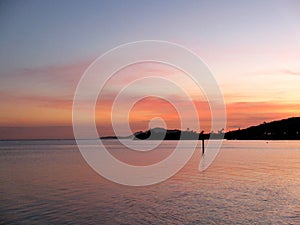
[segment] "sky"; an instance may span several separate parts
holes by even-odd
[[[164,40],[182,45],[194,52],[206,63],[212,72],[224,96],[227,110],[227,130],[237,129],[270,121],[300,115],[300,63],[300,4],[298,0],[247,1],[97,1],[0,1],[0,105],[0,139],[21,138],[72,138],[72,103],[77,84],[88,66],[98,57],[111,49],[124,43],[143,40]],[[113,135],[111,127],[111,106],[117,93],[132,79],[141,74],[155,73],[167,78],[171,77],[182,81],[193,97],[202,125],[201,129],[195,125],[192,118],[188,118],[190,122],[190,129],[210,131],[210,120],[209,107],[203,98],[181,72],[161,65],[147,65],[130,67],[122,71],[107,83],[98,101],[95,113],[100,135]],[[158,117],[164,118],[168,128],[179,128],[178,116],[172,105],[160,99],[145,98],[133,107],[129,121],[133,132],[148,129],[151,118]],[[159,92],[166,90],[162,85],[150,82],[142,84],[131,91],[131,95],[141,94],[145,86],[154,88]],[[176,104],[185,104],[173,89],[168,94]],[[116,112],[116,123],[123,124],[119,116],[123,112]],[[130,101],[130,95],[122,104],[127,105]]]

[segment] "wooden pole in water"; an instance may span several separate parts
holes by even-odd
[[[205,152],[204,143],[204,138],[202,138],[202,156]]]

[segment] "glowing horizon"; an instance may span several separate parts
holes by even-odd
[[[181,44],[192,50],[209,66],[223,93],[227,109],[227,131],[271,121],[300,115],[299,87],[300,79],[300,44],[299,40],[300,34],[299,24],[295,23],[299,19],[298,10],[300,5],[297,1],[275,2],[267,1],[263,2],[257,1],[242,4],[234,2],[220,3],[203,3],[191,1],[187,4],[177,2],[171,3],[154,2],[146,8],[140,2],[132,2],[124,6],[114,3],[86,3],[83,10],[78,2],[72,4],[56,2],[43,4],[31,2],[21,7],[16,3],[6,3],[2,5],[4,13],[0,14],[1,27],[3,36],[0,45],[0,101],[1,105],[0,118],[0,127],[33,127],[72,126],[72,105],[75,89],[83,73],[95,58],[112,48],[129,41],[148,39],[165,40]],[[200,127],[195,127],[191,118],[189,129],[210,132],[210,115],[209,106],[204,96],[192,82],[186,80],[184,74],[173,68],[167,68],[151,64],[146,64],[126,68],[108,82],[96,107],[96,121],[103,136],[113,134],[110,124],[111,107],[117,92],[131,79],[145,73],[175,79],[184,84],[196,106],[200,121]],[[168,128],[186,129],[186,127],[180,127],[177,114],[172,107],[160,99],[146,98],[136,104],[130,115],[130,124],[133,132],[148,129],[149,121],[154,117],[161,117],[165,119]],[[45,135],[59,138],[68,135],[65,131],[50,133],[44,131]],[[184,105],[177,92],[169,92],[170,97],[178,104]],[[148,83],[144,86],[154,86],[157,92],[164,93],[168,91],[159,84]],[[131,95],[138,95],[144,90],[142,85],[131,91]],[[123,104],[128,104],[130,96]],[[6,137],[3,131],[0,138]],[[109,7],[113,13],[106,12]],[[32,137],[40,135],[33,132]],[[121,126],[124,121],[117,121]],[[56,16],[52,17],[54,10]],[[71,7],[71,11],[65,10]]]

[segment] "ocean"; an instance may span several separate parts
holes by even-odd
[[[200,173],[198,169],[201,154],[201,143],[187,165],[173,177],[159,184],[142,187],[133,187],[117,184],[103,178],[90,168],[81,155],[74,140],[59,140],[45,141],[0,141],[0,224],[7,224],[300,224],[300,141],[224,141],[220,152],[216,159],[206,171]],[[152,154],[149,158],[143,160],[140,155],[136,157],[123,153],[122,147],[117,140],[104,140],[105,145],[109,147],[115,156],[125,161],[141,165],[154,162],[157,158]],[[176,141],[163,141],[156,154],[158,158],[167,156],[176,147]]]

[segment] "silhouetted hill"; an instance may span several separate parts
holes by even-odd
[[[261,124],[257,126],[252,126],[248,128],[227,132],[225,135],[225,139],[229,139],[246,140],[300,140],[300,117],[292,117],[294,118],[290,118]]]
[[[179,140],[181,136],[181,139],[192,140],[199,139],[199,134],[193,131],[181,131],[176,129],[174,130],[167,130],[163,128],[153,128],[155,129],[151,129],[144,132],[138,132],[134,134],[134,139],[136,140],[138,139],[143,140],[147,139],[148,140]]]
[[[144,132],[141,131],[134,134],[134,140],[180,140],[178,139],[185,140],[194,140],[207,139],[211,136],[212,139],[222,139],[224,136],[223,130],[222,130],[217,133],[210,133],[204,134],[204,132],[198,133],[195,131],[185,130],[187,131],[176,130],[178,129],[171,130],[167,130],[163,128],[153,128],[155,129],[151,129]]]

